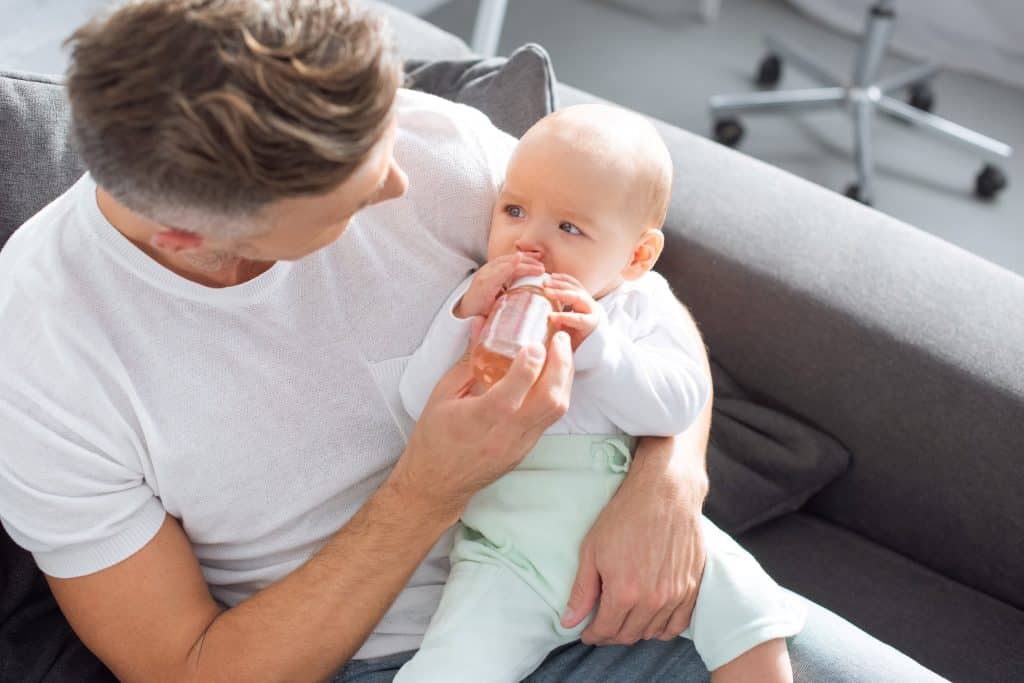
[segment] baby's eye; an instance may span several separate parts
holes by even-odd
[[[522,218],[524,214],[522,208],[516,205],[507,205],[504,210],[506,214],[514,218]]]
[[[558,225],[559,229],[569,234],[582,235],[582,232],[576,226],[571,223],[567,222],[563,222]]]

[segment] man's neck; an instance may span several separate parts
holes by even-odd
[[[96,198],[98,208],[112,226],[139,249],[163,267],[186,279],[208,287],[221,288],[241,284],[258,276],[273,266],[273,262],[247,260],[225,251],[210,249],[189,250],[175,253],[160,249],[151,244],[150,237],[164,227],[137,214],[118,202],[101,187],[97,187]]]

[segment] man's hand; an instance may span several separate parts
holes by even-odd
[[[600,601],[594,621],[581,633],[582,642],[595,645],[632,644],[641,639],[669,640],[678,636],[688,627],[703,572],[705,552],[700,531],[701,506],[708,486],[703,467],[710,411],[682,436],[673,438],[646,438],[641,441],[630,474],[596,521],[580,549],[580,564],[562,624],[569,629],[580,623]],[[677,452],[673,461],[673,447]]]
[[[455,308],[454,313],[456,317],[464,319],[475,316],[488,316],[497,298],[503,294],[507,286],[514,280],[520,277],[544,274],[544,266],[538,259],[518,251],[516,254],[502,256],[485,263],[474,275],[469,287]]]
[[[549,319],[557,328],[566,330],[570,336],[574,352],[599,324],[604,311],[579,281],[570,275],[562,273],[553,273],[550,277],[545,289],[548,294],[558,300],[563,306],[570,305],[572,310],[565,312],[560,311],[549,314]]]
[[[427,510],[448,516],[453,524],[473,494],[514,468],[533,447],[546,428],[563,416],[568,408],[573,377],[572,353],[568,336],[564,333],[554,335],[546,351],[539,344],[525,348],[518,354],[506,375],[484,393],[477,392],[467,353],[438,383],[427,402],[406,449],[387,482],[426,506]],[[477,318],[469,347],[473,347],[484,320]]]

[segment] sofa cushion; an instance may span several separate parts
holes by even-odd
[[[933,571],[862,536],[815,516],[799,513],[780,518],[738,538],[778,583],[840,614],[875,637],[891,645],[950,680],[977,683],[998,683],[1021,680],[1024,669],[1024,611]]]
[[[738,534],[770,520],[801,508],[808,499],[847,470],[850,460],[849,452],[833,438],[803,421],[753,399],[712,359],[712,374],[715,391],[711,432],[707,455],[707,464],[710,487],[704,511],[721,528],[731,534]]]
[[[471,59],[423,62],[414,60],[406,60],[409,87],[437,94],[448,99],[477,108],[487,114],[495,126],[516,137],[521,137],[533,123],[556,109],[554,72],[549,57],[543,48],[535,44],[526,44],[515,51],[507,58]]]
[[[15,229],[40,209],[65,191],[84,171],[84,166],[68,143],[70,120],[64,89],[57,77],[0,71],[0,191],[0,248]]]

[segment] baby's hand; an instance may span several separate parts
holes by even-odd
[[[545,290],[548,294],[556,299],[563,305],[570,305],[572,310],[565,312],[555,312],[550,314],[549,319],[558,329],[563,329],[569,334],[573,352],[595,330],[601,319],[602,309],[578,280],[570,275],[562,273],[551,274]]]
[[[475,274],[469,287],[454,309],[455,317],[466,318],[479,315],[488,316],[496,300],[513,280],[526,276],[543,275],[545,271],[542,263],[536,259],[521,253],[517,253],[496,258],[484,264]]]

